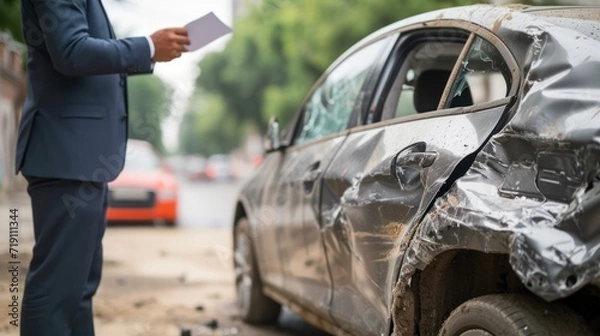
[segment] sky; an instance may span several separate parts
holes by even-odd
[[[121,37],[150,35],[158,29],[182,26],[212,11],[227,25],[232,26],[232,6],[230,0],[126,0],[119,2],[112,0],[103,0],[103,3],[118,36]],[[185,54],[180,58],[168,63],[156,63],[154,73],[174,89],[174,105],[169,117],[163,124],[163,139],[165,146],[169,149],[175,149],[177,142],[177,134],[180,120],[187,106],[188,100],[194,88],[194,82],[199,73],[198,63],[207,52],[222,49],[231,34],[230,34],[210,44],[204,48],[192,53]]]

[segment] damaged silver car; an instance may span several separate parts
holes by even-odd
[[[235,214],[234,235],[236,283],[243,320],[253,323],[276,322],[282,303],[319,328],[337,335],[600,335],[600,8],[474,6],[437,11],[403,20],[369,35],[340,57],[314,86],[293,122],[280,134],[277,122],[271,122],[265,160],[241,193]]]

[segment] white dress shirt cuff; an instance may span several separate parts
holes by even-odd
[[[148,42],[150,50],[150,58],[153,59],[155,55],[155,48],[154,44],[152,40],[149,36],[145,36]]]

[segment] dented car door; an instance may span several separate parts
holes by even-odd
[[[382,99],[383,113],[389,119],[353,130],[324,174],[322,204],[322,235],[332,275],[333,291],[331,306],[331,313],[336,322],[348,330],[363,330],[362,334],[379,335],[388,332],[394,284],[397,278],[410,226],[418,223],[439,192],[444,189],[455,169],[463,163],[469,165],[472,154],[476,153],[494,131],[511,101],[512,88],[511,69],[493,45],[482,38],[471,33],[467,41],[438,39],[432,42],[427,33],[422,39],[410,39],[410,47],[397,46],[397,62],[404,64],[389,65],[397,70],[386,80],[395,82]],[[454,59],[451,69],[444,69],[442,64],[450,59]],[[423,54],[434,58],[423,61]],[[450,52],[455,47],[459,56]],[[495,87],[495,92],[488,92],[490,87]]]
[[[348,134],[347,128],[358,111],[368,87],[373,85],[372,77],[377,68],[383,50],[393,44],[392,36],[375,42],[346,56],[329,70],[317,84],[307,99],[299,117],[290,146],[283,150],[280,168],[277,173],[277,195],[273,201],[277,210],[276,236],[284,277],[281,289],[298,304],[320,314],[328,314],[331,295],[331,284],[329,271],[320,232],[320,211],[322,175],[345,140]]]

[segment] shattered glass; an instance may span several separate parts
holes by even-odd
[[[346,59],[330,73],[320,86],[310,96],[303,113],[303,123],[300,134],[293,143],[301,143],[342,131],[347,127],[349,120],[367,76],[377,57],[389,39],[382,39],[360,50]]]
[[[468,106],[496,100],[506,97],[507,91],[511,84],[511,74],[502,56],[492,44],[480,37],[476,37],[468,53],[463,62],[446,104],[447,108],[462,106]]]

